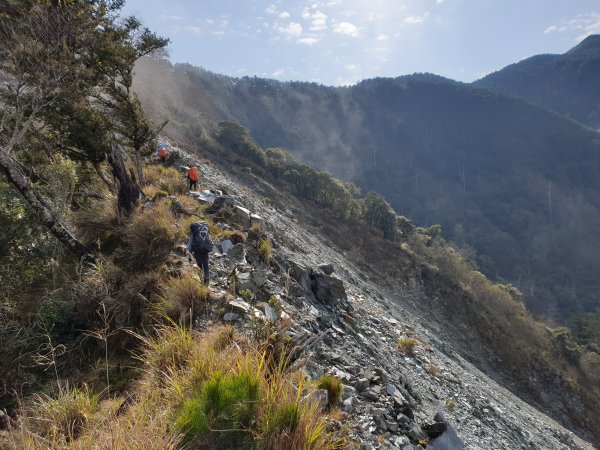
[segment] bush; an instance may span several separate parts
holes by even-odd
[[[78,232],[79,237],[87,244],[90,245],[98,243],[102,244],[108,241],[115,236],[118,229],[119,221],[117,210],[117,202],[115,197],[109,194],[105,194],[106,196],[102,199],[95,201],[91,207],[82,209],[76,212],[74,219]]]
[[[200,393],[194,398],[184,403],[182,410],[175,422],[175,430],[184,434],[186,441],[194,441],[205,442],[213,448],[220,448],[227,449],[254,448],[250,427],[257,421],[257,404],[259,397],[259,381],[257,375],[244,371],[238,374],[230,374],[224,375],[218,372],[213,375],[204,385]]]
[[[414,350],[417,342],[415,338],[409,337],[400,337],[397,342],[397,347],[401,352],[407,356],[414,356]]]
[[[396,215],[392,208],[382,196],[375,192],[369,192],[364,199],[363,220],[369,225],[377,229],[381,230],[385,239],[394,240],[396,236]]]
[[[87,387],[81,389],[75,388],[62,390],[57,398],[52,398],[45,395],[38,395],[33,409],[33,415],[35,423],[35,429],[45,436],[54,439],[64,437],[68,442],[76,439],[91,417],[98,410],[98,396],[91,394]]]
[[[328,406],[333,407],[340,399],[342,394],[343,388],[342,382],[339,378],[331,376],[332,375],[324,374],[317,382],[317,387],[320,389],[325,389],[328,393]]]
[[[258,254],[260,259],[267,263],[271,261],[273,254],[271,245],[268,239],[261,239],[258,244]]]
[[[168,206],[162,203],[152,208],[139,208],[134,212],[130,221],[125,231],[125,241],[128,247],[127,258],[134,269],[142,269],[155,266],[163,262],[169,254],[175,245],[178,234],[178,230],[174,223],[175,219],[169,210]]]
[[[198,310],[199,306],[209,300],[210,296],[210,292],[208,286],[204,285],[198,277],[190,270],[185,272],[181,277],[173,277],[167,280],[162,289],[158,304],[154,307],[161,316],[166,316],[172,319],[181,319],[191,311],[193,312]]]

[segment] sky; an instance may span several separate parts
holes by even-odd
[[[311,81],[327,85],[349,85],[366,78],[392,77],[419,72],[430,72],[460,81],[470,82],[507,65],[539,53],[563,53],[591,34],[600,34],[600,0],[274,0],[127,0],[122,13],[136,16],[153,31],[170,39],[169,58],[173,63],[189,63],[211,71],[236,77],[255,76],[287,80]]]

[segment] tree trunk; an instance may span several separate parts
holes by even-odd
[[[122,152],[120,152],[116,145],[113,145],[111,154],[107,158],[109,164],[113,175],[117,181],[118,195],[118,209],[120,214],[128,215],[132,212],[142,195],[142,191],[136,179],[133,169],[127,170],[123,158]]]
[[[111,191],[111,192],[116,193],[117,191],[115,184],[107,177],[105,173],[102,169],[101,162],[92,162],[92,164],[98,175],[104,183],[108,186]]]
[[[145,181],[143,171],[143,165],[142,158],[139,152],[139,149],[135,149],[135,162],[137,174],[138,181],[140,186],[144,186],[145,185]]]
[[[42,224],[48,228],[52,234],[76,256],[86,262],[95,263],[96,258],[85,245],[74,236],[63,224],[52,208],[42,196],[34,190],[29,179],[25,175],[18,166],[17,162],[3,149],[0,148],[0,166],[4,171],[8,179],[23,196],[27,201],[39,214]]]

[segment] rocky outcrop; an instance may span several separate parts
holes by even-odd
[[[423,318],[410,304],[421,302],[424,294],[417,284],[398,284],[395,291],[385,291],[373,280],[386,275],[366,272],[355,265],[351,259],[332,248],[317,229],[299,225],[292,210],[278,210],[237,182],[206,166],[201,169],[212,190],[226,192],[228,196],[217,196],[210,208],[217,226],[230,227],[234,225],[246,229],[249,240],[234,244],[225,240],[217,244],[220,249],[211,260],[211,271],[216,274],[212,289],[233,296],[219,309],[220,319],[234,324],[242,333],[260,324],[275,324],[291,343],[294,353],[290,369],[302,367],[313,379],[327,373],[341,379],[343,391],[339,404],[345,437],[359,449],[383,449],[422,450],[551,448],[556,449],[589,449],[594,448],[496,383],[462,357],[451,343],[438,337],[438,328],[446,325],[433,322],[432,317]],[[255,256],[258,238],[267,238],[272,244],[275,253],[270,264]],[[409,355],[398,350],[397,344],[400,337],[409,337],[415,341],[413,352]],[[261,217],[261,233],[250,232],[252,213]],[[329,400],[323,396],[304,400],[325,406]],[[244,214],[233,213],[236,204],[245,209]],[[279,194],[268,191],[271,198]]]

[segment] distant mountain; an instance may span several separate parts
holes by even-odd
[[[538,55],[508,66],[472,83],[476,86],[502,93],[514,95],[555,111],[595,128],[600,129],[600,35],[592,35],[564,54],[556,55],[552,54]]]
[[[234,119],[249,129],[260,146],[288,148],[297,158],[359,185],[364,193],[374,189],[384,195],[398,212],[416,220],[419,225],[442,224],[445,237],[460,244],[487,275],[517,285],[525,294],[530,308],[539,315],[563,322],[571,314],[600,306],[600,256],[597,251],[600,246],[600,136],[562,116],[519,99],[429,74],[367,80],[351,87],[334,88],[311,83],[286,83],[258,78],[229,78],[187,65],[172,66],[166,62],[148,60],[138,67],[137,89],[147,110],[158,118],[170,117],[169,133],[193,142],[220,119]]]

